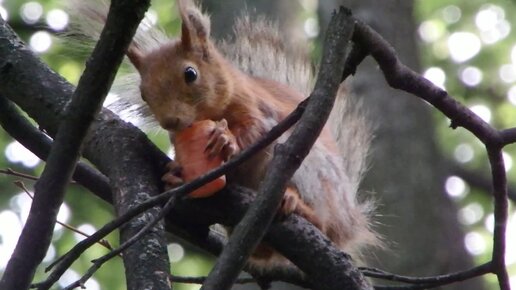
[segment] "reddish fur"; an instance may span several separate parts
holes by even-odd
[[[181,38],[172,40],[160,31],[148,24],[139,29],[127,54],[139,73],[139,78],[133,77],[123,82],[119,94],[124,96],[124,101],[111,107],[117,112],[129,111],[126,117],[148,118],[148,108],[163,128],[171,132],[171,140],[176,132],[198,120],[211,119],[225,126],[213,132],[206,149],[211,156],[219,154],[226,158],[257,141],[273,126],[284,118],[306,96],[293,89],[297,89],[306,94],[312,82],[312,70],[301,44],[292,42],[280,33],[275,25],[262,19],[251,19],[245,16],[235,22],[235,38],[218,44],[225,57],[218,51],[210,40],[210,20],[189,0],[177,0],[182,21]],[[356,194],[365,163],[370,137],[368,127],[360,112],[341,86],[337,96],[337,102],[331,118],[332,135],[326,127],[289,183],[282,209],[284,213],[296,212],[312,222],[340,248],[356,256],[365,245],[379,245],[376,235],[370,228],[371,203],[357,201]],[[81,32],[98,39],[106,17],[108,5],[102,1],[69,0],[74,3],[71,10]],[[255,189],[259,187],[273,152],[271,145],[225,176],[228,183],[235,183]],[[264,246],[257,253],[265,259],[252,260],[252,265],[260,267],[284,266],[286,259]],[[175,185],[182,180],[178,177],[177,167],[171,166],[170,172],[163,177],[167,185]],[[185,78],[185,70],[188,66],[198,71],[197,79]],[[141,95],[148,105],[142,111],[138,102]],[[134,86],[135,79],[141,79],[140,92]],[[283,142],[291,132],[287,132],[278,142]]]
[[[130,59],[138,70],[141,77],[141,90],[142,96],[163,128],[173,132],[180,130],[196,121],[208,119],[216,121],[226,119],[233,138],[226,138],[237,143],[232,146],[238,150],[248,147],[259,139],[276,123],[286,117],[305,96],[291,88],[276,81],[253,77],[240,71],[227,61],[217,50],[209,38],[209,28],[198,10],[190,11],[183,1],[179,1],[181,16],[183,20],[181,39],[172,41],[150,52],[143,54],[136,46],[132,46],[129,51]],[[347,212],[354,205],[336,203],[343,200],[336,196],[347,195],[353,200],[355,193],[336,192],[335,183],[339,183],[342,172],[338,172],[332,180],[319,180],[322,184],[325,192],[311,193],[321,195],[316,198],[322,200],[328,207],[317,212],[314,204],[306,201],[295,186],[289,186],[286,194],[290,201],[284,212],[296,212],[310,221],[340,246],[353,239],[351,231],[355,230],[355,225],[343,225],[341,217],[344,212],[353,224],[357,218],[358,210]],[[263,177],[272,153],[272,146],[260,152],[227,176],[227,181],[257,189]],[[324,128],[319,139],[319,148],[323,153],[319,166],[325,165],[326,158],[332,158],[338,154],[337,145],[328,128]],[[197,79],[191,83],[185,83],[184,72],[187,67],[193,67],[198,73]],[[262,245],[256,255],[265,258],[276,255],[266,246]],[[318,215],[326,216],[321,220]],[[363,231],[369,233],[368,228]]]

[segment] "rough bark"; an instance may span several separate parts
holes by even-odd
[[[115,205],[131,206],[136,202],[146,199],[159,191],[159,180],[168,158],[147,140],[144,134],[131,125],[124,122],[107,110],[102,110],[92,125],[90,133],[85,141],[84,154],[93,163],[111,180],[112,189],[115,195]],[[56,131],[64,108],[73,91],[73,87],[52,71],[31,53],[6,26],[0,26],[4,30],[0,30],[0,54],[4,55],[5,59],[0,60],[0,93],[15,102],[53,136]],[[349,257],[333,247],[321,233],[305,222],[300,221],[292,223],[278,223],[274,227],[286,228],[268,234],[266,238],[278,244],[278,249],[307,273],[314,273],[313,280],[309,280],[316,288],[337,285],[346,275],[353,274],[355,278],[361,277],[360,272],[350,264]],[[179,223],[186,221],[195,221],[207,216],[206,211],[211,208],[224,218],[230,213],[237,212],[244,213],[246,206],[240,203],[233,207],[223,209],[212,206],[196,211],[186,211],[194,217],[185,215],[173,216],[168,220],[179,224],[180,228],[190,233],[185,235],[192,240],[197,240],[197,244],[208,244],[207,248],[218,251],[221,243],[203,235],[203,230],[197,232]],[[135,279],[140,274],[157,281],[163,281],[165,270],[161,270],[165,263],[159,261],[151,264],[146,264],[136,260],[130,260],[133,271],[126,273]],[[159,226],[140,243],[147,249],[127,253],[138,255],[144,253],[150,258],[161,256],[163,238]],[[151,215],[156,213],[157,207],[142,215],[122,231],[133,231],[135,227],[141,225]],[[312,262],[317,259],[333,271],[320,271],[319,265]],[[128,287],[146,287],[146,280],[139,280],[137,284],[129,284]],[[275,279],[289,280],[289,276],[278,274]],[[225,220],[226,224],[234,224],[238,221],[234,219],[230,221]],[[127,208],[119,209],[119,214],[123,213]],[[317,281],[327,281],[320,286]],[[212,222],[224,222],[212,219]],[[230,198],[236,202],[238,198]],[[292,217],[293,221],[300,218]],[[228,204],[226,199],[223,204]]]
[[[0,92],[18,105],[33,118],[52,136],[56,134],[65,109],[74,89],[70,84],[50,70],[25,47],[4,22],[0,21],[0,50],[3,57],[0,61]],[[138,131],[133,127],[125,124],[108,111],[104,110],[93,124],[90,132],[96,132],[86,137],[84,155],[91,160],[96,160],[100,157],[106,157],[116,158],[117,162],[98,162],[100,168],[110,179],[116,207],[118,212],[122,213],[136,202],[146,199],[151,195],[159,193],[156,180],[156,171],[151,162],[136,166],[138,159],[133,156],[138,155],[140,159],[147,160],[148,156],[158,156],[158,151],[149,145],[146,152],[134,150],[113,150],[116,145],[130,147],[136,146],[130,140],[126,143],[118,143],[117,133],[123,132],[120,128],[126,126],[133,133]],[[143,289],[151,285],[155,289],[169,289],[167,275],[169,267],[163,228],[163,224],[159,224],[153,232],[142,240],[138,247],[134,246],[124,256],[129,289]],[[122,241],[132,235],[136,228],[140,227],[148,217],[144,215],[129,223],[129,225],[121,229],[121,237]],[[127,181],[128,171],[136,171],[131,183]],[[159,208],[150,211],[145,215],[154,215]],[[141,131],[139,137],[147,140]],[[142,253],[146,254],[146,260],[142,259]],[[111,129],[113,134],[105,135]],[[113,164],[120,164],[121,166],[109,166]],[[100,134],[100,138],[94,139]]]

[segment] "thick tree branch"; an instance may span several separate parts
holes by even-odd
[[[346,59],[346,63],[345,63],[342,77],[341,81],[344,81],[348,77],[355,74],[357,68],[368,55],[368,54],[367,50],[361,48],[360,44],[356,43],[351,43],[351,49]]]
[[[167,201],[167,205],[162,209],[158,215],[160,218],[153,218],[152,223],[156,222],[170,209],[171,205],[169,205],[173,199],[182,198],[187,194],[233,169],[247,160],[255,154],[268,146],[294,124],[298,120],[305,109],[305,102],[302,102],[289,116],[277,125],[260,140],[240,153],[229,161],[219,167],[188,183],[150,198],[131,208],[112,222],[108,223],[93,235],[77,244],[72,250],[60,259],[48,267],[48,269],[52,268],[55,264],[59,264],[58,268],[53,272],[45,282],[38,284],[38,288],[44,289],[56,282],[59,278],[84,251],[99,240],[129,221],[136,216]],[[144,228],[146,230],[141,230],[134,236],[129,239],[134,241],[136,236],[141,236],[150,228],[148,223]]]
[[[171,274],[170,279],[171,282],[187,284],[203,284],[206,279],[206,277],[192,277],[178,276],[172,275]],[[235,284],[240,284],[257,283],[255,282],[257,281],[252,278],[240,278],[235,281]]]
[[[385,78],[391,87],[402,90],[417,96],[423,99],[431,104],[444,114],[451,119],[451,127],[454,128],[461,126],[471,132],[484,143],[501,143],[501,138],[500,133],[466,107],[454,99],[445,91],[439,88],[429,81],[403,64],[397,57],[394,48],[375,31],[364,23],[357,21],[356,28],[353,40],[370,53],[370,54],[378,63],[384,74]]]
[[[103,173],[110,178],[113,191],[120,199],[124,198],[126,202],[136,204],[148,198],[159,193],[161,184],[159,180],[165,169],[165,164],[170,160],[150,142],[143,133],[133,126],[120,120],[117,116],[107,110],[103,110],[96,119],[85,144],[85,156],[100,168]],[[0,60],[0,92],[14,101],[33,118],[51,135],[55,135],[65,107],[73,91],[73,87],[39,60],[17,37],[7,26],[2,24],[0,28],[0,55],[4,56]],[[148,270],[158,264],[149,260],[150,266],[139,261],[132,263],[132,267],[138,267],[142,275],[154,275]],[[213,248],[219,247],[220,243],[216,243],[216,239],[209,239],[203,242]],[[139,222],[142,226],[146,224],[145,215]],[[165,261],[160,267],[168,269],[168,265]],[[142,251],[135,250],[139,258]],[[164,254],[164,249],[154,249]],[[162,244],[165,238],[161,237]],[[135,195],[139,197],[129,198]]]
[[[18,111],[12,103],[4,97],[0,96],[0,124],[8,134],[19,142],[42,160],[46,160],[50,151],[52,144],[51,139],[45,134],[33,126],[27,119],[20,115]],[[73,179],[99,197],[108,202],[112,202],[112,196],[108,178],[103,175],[89,165],[79,161],[73,174]]]
[[[114,204],[118,217],[160,192],[160,178],[164,169],[164,164],[169,160],[151,144],[143,133],[139,132],[134,126],[114,119],[103,119],[106,121],[95,123],[89,137],[84,153],[86,157],[98,166],[100,170],[110,178],[110,184],[114,193]],[[155,289],[165,289],[169,287],[166,279],[169,267],[163,224],[159,223],[150,233],[124,252],[124,261],[128,289],[141,289],[148,285],[154,284]],[[120,228],[121,242],[128,240],[158,214],[161,208],[156,206],[133,219]]]
[[[108,261],[112,258],[119,255],[128,248],[141,239],[143,235],[147,234],[147,232],[159,222],[163,219],[166,214],[174,204],[178,196],[172,196],[167,202],[164,206],[162,210],[157,215],[152,217],[152,220],[139,230],[136,234],[132,236],[128,239],[121,245],[117,248],[112,250],[107,254],[97,259],[93,260],[93,264],[88,270],[86,274],[81,277],[81,278],[65,288],[67,290],[75,289],[82,286],[104,263]]]
[[[271,245],[307,274],[305,279],[290,273],[286,268],[287,277],[292,277],[291,282],[305,287],[309,286],[315,289],[331,289],[337,285],[345,284],[351,277],[358,278],[354,272],[347,255],[335,248],[327,238],[314,226],[302,218],[296,215],[292,215],[280,222],[273,222],[263,240]],[[172,219],[182,218],[188,220],[195,220],[200,225],[218,223],[234,227],[244,215],[248,207],[253,202],[255,194],[250,190],[240,187],[230,186],[210,198],[195,200],[181,200],[172,210],[167,218]],[[268,276],[265,272],[264,280],[269,278],[273,281],[282,276],[279,271],[278,275]],[[202,212],[202,216],[198,216],[198,212]],[[285,277],[280,280],[286,281]]]
[[[130,124],[120,121],[116,116],[107,110],[103,110],[95,121],[85,144],[84,155],[98,166],[100,170],[110,178],[114,193],[118,195],[144,191],[144,195],[134,200],[135,204],[158,193],[159,178],[164,173],[165,165],[169,159],[161,152],[138,130]],[[4,65],[4,59],[0,60],[0,74],[2,78],[0,85],[0,92],[14,101],[51,134],[55,134],[60,119],[61,113],[74,88],[37,59],[16,37],[5,25],[0,31],[5,37],[0,39],[0,54],[5,55],[5,60],[14,59],[18,61],[16,65],[10,64]],[[209,210],[209,206],[190,213],[194,216],[174,215],[167,219],[167,227],[186,239],[214,253],[218,252],[221,248],[221,240],[216,236],[204,230],[199,230],[199,225],[192,226],[184,221],[189,221],[193,223],[206,216],[203,211]],[[299,284],[303,280],[293,271],[275,271],[262,275],[265,279],[289,281]],[[316,266],[307,259],[308,271],[316,271]],[[229,211],[225,209],[217,213],[218,217]],[[282,236],[275,236],[273,240],[282,241]],[[232,212],[238,211],[236,207],[232,207]],[[241,205],[240,210],[244,211],[246,207]],[[233,194],[238,195],[236,189]],[[232,222],[233,226],[237,220]]]
[[[501,131],[502,138],[503,142],[503,144],[508,144],[515,143],[516,141],[516,128],[509,128],[511,129],[506,129]]]
[[[359,48],[370,52],[376,58],[390,83],[395,87],[414,93],[432,104],[452,120],[452,127],[462,126],[470,131],[488,146],[492,167],[495,202],[496,208],[495,245],[491,271],[497,274],[502,289],[508,289],[508,281],[503,259],[505,245],[504,236],[507,219],[506,178],[499,152],[501,147],[516,140],[515,129],[508,129],[500,132],[495,130],[453,99],[447,94],[401,64],[397,59],[392,48],[371,29],[359,23],[354,35],[354,39]],[[151,196],[158,193],[159,177],[167,158],[160,152],[139,132],[133,127],[120,121],[111,112],[103,111],[94,123],[91,133],[87,138],[84,154],[97,165],[112,181],[114,192],[120,200],[130,198],[128,193],[146,191],[133,201],[134,205]],[[3,57],[0,61],[0,93],[12,99],[53,136],[56,132],[63,111],[73,88],[34,57],[4,24],[0,21],[0,53]],[[204,230],[195,230],[199,223],[204,226],[216,221],[224,224],[235,225],[246,209],[252,198],[248,197],[248,203],[241,201],[247,197],[234,188],[230,188],[212,198],[202,201],[184,201],[174,209],[167,219],[171,221],[183,221],[175,224],[169,223],[170,228],[185,230],[186,236],[214,252],[220,251],[221,241]],[[347,258],[333,248],[327,246],[325,238],[314,228],[299,222],[303,226],[298,229],[288,221],[284,223],[274,223],[265,239],[307,273],[318,272],[319,263],[313,263],[322,256],[332,270],[342,260],[347,262]],[[342,271],[336,272],[325,273],[337,280],[348,274]],[[363,59],[365,53],[358,51],[357,58]],[[322,252],[310,251],[314,248],[322,247]],[[286,226],[285,230],[274,230],[278,226]],[[155,216],[157,209],[152,209],[151,214]],[[144,224],[147,220],[143,218],[139,224]],[[310,240],[314,235],[321,238]],[[311,240],[314,244],[302,243]],[[238,217],[231,217],[236,213],[240,213]],[[214,200],[219,200],[218,204],[213,204]],[[315,284],[318,280],[309,280]],[[299,240],[291,239],[299,236]]]
[[[491,165],[492,177],[493,181],[494,209],[494,230],[493,239],[492,268],[493,272],[497,275],[498,280],[501,290],[506,290],[510,289],[509,278],[505,263],[506,239],[506,231],[508,216],[507,180],[504,161],[503,160],[502,151],[501,147],[487,147],[489,160]]]
[[[105,40],[101,41],[97,47],[104,50],[108,54],[116,54],[118,57],[111,55],[107,58],[109,61],[102,60],[102,57],[94,58],[90,67],[97,71],[92,74],[93,75],[103,76],[107,76],[108,83],[113,80],[114,75],[109,68],[109,66],[114,67],[121,62],[125,49],[125,48],[132,38],[131,31],[132,30],[133,34],[137,26],[137,20],[142,17],[148,3],[141,2],[140,8],[138,10],[133,4],[135,3],[125,3],[126,11],[121,10],[124,6],[114,5],[112,10],[121,12],[124,16],[119,18],[119,20],[109,20],[113,18],[108,16],[108,29],[105,30],[105,35],[100,38]],[[90,99],[94,99],[93,96],[107,93],[108,87],[106,82],[100,81],[93,81],[93,85],[85,87],[88,88],[96,88],[95,85],[99,85],[105,88],[101,89],[105,92],[99,94],[90,90],[91,91],[87,94]],[[74,111],[73,103],[69,109],[73,113],[68,116],[72,119],[80,115],[82,111],[87,111],[87,106],[84,104],[79,105]],[[144,283],[149,284],[147,283],[156,284],[161,282],[163,288],[168,288],[168,282],[165,275],[161,275],[163,279],[150,279]],[[167,255],[162,249],[160,257],[165,257],[165,262],[161,264],[160,271],[168,271]],[[13,67],[13,63],[2,63],[3,73],[11,73],[10,69]],[[149,276],[157,275],[152,271],[152,267],[147,267],[144,271],[140,271]],[[7,45],[11,45],[13,41],[17,41],[13,36],[10,43],[8,38],[7,41]],[[50,124],[55,133],[57,122]],[[162,245],[163,249],[165,248],[164,243],[164,239],[162,239],[160,243],[153,243]],[[131,265],[140,265],[145,264],[140,262],[136,263],[131,263]],[[121,30],[128,30],[130,33],[120,33]],[[8,277],[15,278],[7,273],[3,277]],[[117,37],[122,37],[123,41],[117,41]],[[89,124],[89,122],[81,121],[80,124]],[[64,109],[58,103],[59,111]],[[158,265],[154,262],[146,266]],[[11,62],[19,59],[16,58],[12,58]],[[24,53],[28,54],[28,51],[20,51]],[[91,110],[94,111],[98,111],[98,108]],[[96,107],[100,107],[100,101]],[[140,257],[142,253],[138,253],[138,257]],[[133,29],[126,29],[131,26]],[[21,77],[17,75],[13,78]],[[13,34],[8,32],[6,35]],[[78,130],[74,132],[79,132],[82,130]],[[31,107],[35,110],[38,108]],[[86,118],[93,119],[92,117],[88,117]],[[36,249],[40,247],[32,247]],[[127,255],[124,257],[128,257],[131,255]],[[135,14],[139,15],[137,18]],[[55,118],[54,121],[58,121]],[[12,80],[12,73],[11,75],[10,74]],[[85,130],[83,130],[85,134]]]
[[[124,21],[116,20],[116,10],[124,7],[114,0],[107,23],[107,27],[102,33],[100,40],[95,49],[70,103],[65,112],[64,119],[57,132],[54,144],[51,149],[45,169],[35,186],[35,195],[27,221],[23,229],[13,254],[6,267],[5,273],[0,283],[0,288],[8,290],[28,289],[37,267],[45,255],[50,243],[58,211],[63,201],[66,186],[69,182],[80,154],[80,148],[92,121],[94,117],[101,107],[104,98],[107,94],[128,45],[144,13],[145,6],[139,9],[135,9],[134,17],[118,17]],[[131,10],[127,9],[125,16],[129,15]]]

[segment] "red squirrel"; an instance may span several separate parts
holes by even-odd
[[[172,141],[175,133],[196,121],[208,119],[217,121],[218,126],[206,148],[212,155],[220,155],[226,160],[258,140],[295,108],[307,95],[311,79],[311,67],[298,50],[291,52],[289,46],[273,24],[268,23],[262,19],[253,22],[246,16],[236,22],[234,40],[217,44],[210,39],[210,20],[192,1],[178,0],[177,4],[181,21],[181,34],[179,38],[168,39],[163,33],[149,25],[140,28],[127,52],[127,56],[136,69],[140,80],[138,93],[135,88],[123,90],[142,97],[161,127],[170,132]],[[362,246],[378,244],[378,240],[370,225],[370,203],[357,201],[356,193],[364,167],[369,138],[367,127],[357,112],[353,112],[346,103],[346,91],[341,87],[336,106],[330,120],[307,157],[288,185],[281,210],[283,214],[297,213],[315,225],[339,247],[349,253],[357,254]],[[234,183],[254,189],[258,188],[272,154],[273,144],[227,175],[228,183]],[[82,17],[82,31],[95,37],[103,23],[102,15],[106,14],[101,5],[81,1],[76,3],[77,15]],[[280,262],[283,258],[262,245],[253,256],[253,261],[257,264],[275,261]],[[170,171],[162,179],[173,186],[181,181],[177,174],[177,166],[172,162]],[[276,142],[284,142],[287,132]]]

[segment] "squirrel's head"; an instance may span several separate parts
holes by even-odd
[[[178,0],[182,25],[181,38],[161,46],[157,49],[148,53],[144,53],[134,44],[129,49],[127,55],[141,76],[141,91],[142,97],[163,128],[169,130],[179,130],[198,120],[209,119],[216,120],[222,118],[221,114],[229,104],[232,88],[228,64],[216,49],[210,38],[210,22],[208,17],[202,14],[198,8],[187,4],[188,1]]]

